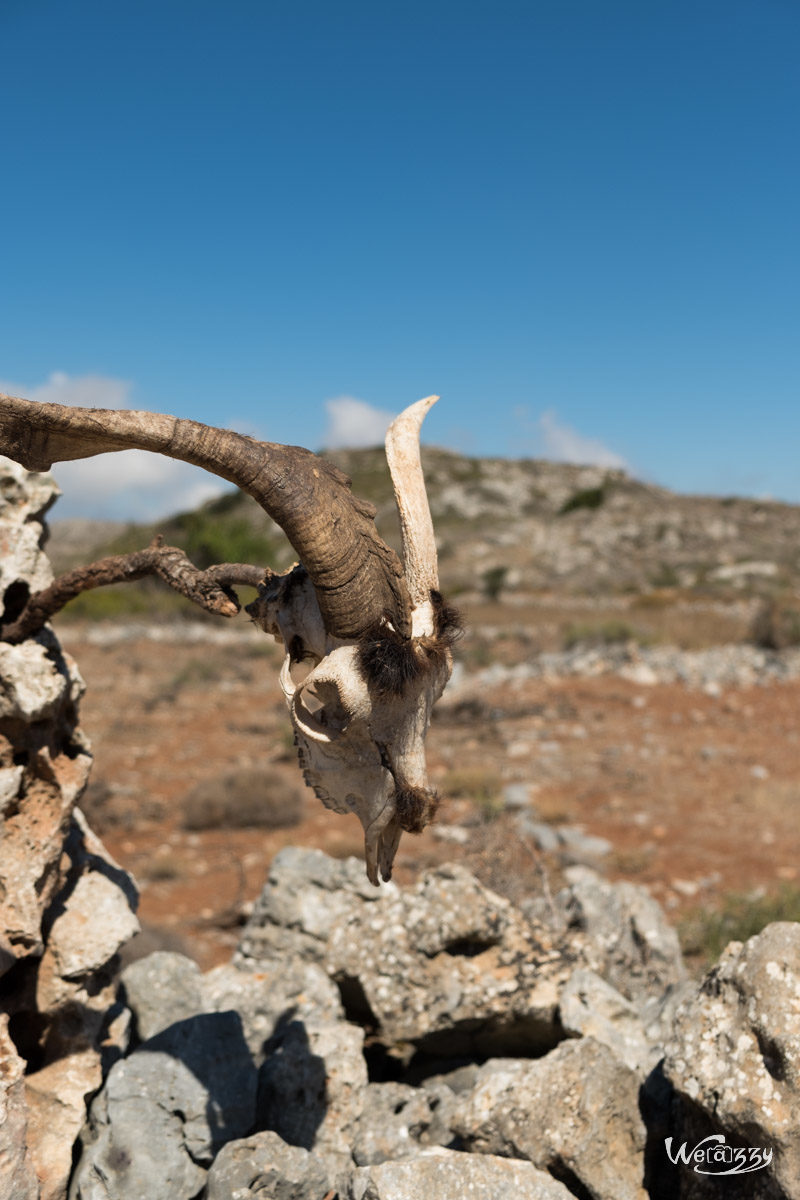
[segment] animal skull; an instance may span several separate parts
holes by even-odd
[[[427,780],[423,746],[433,707],[451,674],[452,662],[449,645],[455,631],[439,621],[440,633],[421,637],[412,652],[419,657],[419,666],[398,692],[386,688],[370,666],[369,644],[326,638],[311,582],[302,567],[297,566],[285,576],[275,577],[260,589],[259,598],[246,608],[257,624],[284,645],[286,652],[279,678],[294,729],[297,749],[305,780],[326,807],[340,813],[355,812],[364,830],[367,874],[372,883],[389,878],[403,828],[418,833],[434,816],[438,801]],[[385,649],[395,645],[388,630]],[[443,613],[440,602],[433,611]],[[380,633],[372,644],[381,643]]]
[[[425,775],[424,741],[433,708],[452,671],[451,644],[460,631],[456,615],[439,596],[436,546],[420,463],[419,433],[422,420],[437,397],[431,396],[404,410],[387,432],[386,452],[399,513],[402,539],[402,563],[376,533],[373,507],[351,495],[349,479],[335,467],[301,448],[273,445],[193,422],[150,413],[70,408],[0,396],[0,451],[32,470],[48,470],[52,463],[136,447],[193,462],[241,486],[281,525],[303,561],[283,576],[268,572],[257,599],[246,609],[255,622],[282,643],[286,654],[280,675],[305,779],[329,809],[357,813],[364,830],[367,873],[372,883],[389,878],[402,830],[419,831],[433,818],[438,800]]]

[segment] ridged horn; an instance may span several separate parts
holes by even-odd
[[[375,506],[352,495],[350,477],[304,448],[268,443],[185,419],[139,411],[78,408],[36,402],[0,395],[0,452],[31,470],[49,470],[53,463],[133,448],[148,450],[200,466],[246,491],[283,529],[312,579],[327,632],[339,638],[357,638],[375,628],[386,616],[403,636],[411,635],[410,604],[399,557],[380,539],[374,524]]]
[[[440,397],[433,395],[416,402],[403,411],[392,423],[386,435],[385,448],[400,519],[403,559],[406,581],[413,609],[430,601],[430,590],[438,590],[439,585],[436,543],[420,458],[420,429],[425,416]]]

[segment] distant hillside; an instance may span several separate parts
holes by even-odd
[[[423,448],[423,463],[439,546],[442,587],[450,593],[506,594],[552,592],[573,595],[627,595],[671,587],[702,596],[767,594],[800,586],[800,507],[749,499],[687,496],[636,481],[621,471],[533,460],[474,458],[435,448]],[[137,548],[147,543],[155,531],[184,548],[200,566],[223,559],[259,562],[282,568],[295,558],[283,535],[250,498],[234,490],[192,512],[180,514],[153,525],[104,528],[100,522],[52,521],[51,556],[58,569],[107,553]],[[399,548],[399,529],[383,449],[339,451],[328,456],[352,477],[354,492],[376,503],[378,528],[389,543]]]

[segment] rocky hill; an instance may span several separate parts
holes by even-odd
[[[473,458],[435,448],[424,448],[423,461],[440,552],[443,585],[452,593],[490,590],[624,593],[668,586],[710,592],[765,590],[800,585],[800,507],[747,498],[688,496],[637,481],[621,471],[527,459]],[[267,522],[254,500],[234,491],[196,510],[161,521],[156,528],[201,556],[233,551],[270,553],[280,564],[292,556],[279,529]],[[58,521],[56,509],[50,553],[60,566],[113,547],[142,544],[156,526],[105,527],[102,522]],[[339,451],[329,456],[352,477],[354,491],[377,504],[377,525],[388,542],[398,545],[399,532],[383,449]]]

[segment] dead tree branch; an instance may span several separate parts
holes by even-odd
[[[270,574],[269,570],[247,564],[217,564],[203,571],[195,567],[181,549],[163,545],[158,535],[147,548],[124,555],[110,556],[63,574],[47,588],[30,596],[18,616],[2,629],[2,640],[11,643],[19,643],[37,631],[72,599],[82,592],[111,584],[136,580],[147,576],[156,575],[178,592],[211,613],[227,617],[236,615],[241,607],[232,585],[246,585],[256,588]]]

